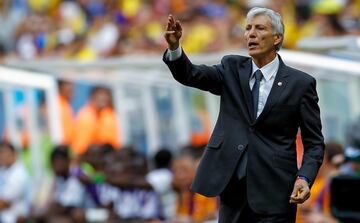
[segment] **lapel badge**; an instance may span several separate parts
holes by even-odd
[[[277,84],[279,87],[283,85],[283,83],[282,82],[278,82]]]

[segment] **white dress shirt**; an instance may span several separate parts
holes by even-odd
[[[260,115],[264,108],[268,97],[275,79],[275,77],[279,67],[279,59],[277,54],[276,56],[272,61],[261,68],[260,69],[263,75],[263,78],[261,79],[259,91],[259,97],[258,106],[257,117]],[[182,51],[181,47],[179,46],[176,50],[172,51],[173,50],[168,50],[167,53],[167,58],[171,61],[175,60],[181,57]],[[252,60],[252,73],[249,82],[250,88],[251,90],[255,82],[255,78],[254,73],[259,69],[256,64]]]
[[[261,79],[259,91],[258,109],[257,113],[257,117],[260,115],[263,110],[270,92],[275,79],[275,77],[279,67],[279,59],[277,54],[276,56],[272,61],[261,68],[260,69],[263,75],[263,78]],[[254,73],[259,69],[256,64],[252,60],[252,74],[249,82],[250,88],[251,90],[254,85],[255,81],[255,77]]]
[[[171,61],[173,61],[181,57],[182,53],[182,49],[180,45],[176,50],[172,50],[168,49],[166,54],[167,58]]]

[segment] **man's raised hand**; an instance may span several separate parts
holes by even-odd
[[[168,48],[171,50],[176,50],[179,46],[179,41],[182,35],[182,28],[179,20],[177,20],[175,21],[174,17],[171,15],[169,15],[167,24],[164,36],[168,44]]]

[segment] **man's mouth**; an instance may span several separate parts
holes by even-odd
[[[255,42],[249,42],[248,44],[248,48],[252,48],[258,46],[259,44]]]

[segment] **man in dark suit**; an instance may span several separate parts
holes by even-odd
[[[301,204],[310,197],[310,188],[314,181],[323,159],[324,145],[321,129],[320,113],[315,79],[309,75],[305,73],[285,65],[277,53],[281,46],[283,40],[284,28],[281,17],[278,13],[266,8],[253,8],[248,12],[245,33],[249,57],[230,55],[222,58],[221,63],[215,66],[199,65],[192,64],[180,46],[179,40],[182,34],[182,28],[180,22],[174,20],[173,16],[169,15],[165,36],[169,49],[165,52],[163,60],[168,66],[175,79],[182,84],[210,92],[221,97],[219,116],[197,171],[192,187],[194,191],[207,196],[220,196],[221,203],[219,221],[224,223],[237,222],[295,222],[296,204]],[[304,154],[301,168],[297,167],[295,140],[299,127],[301,131],[304,148]]]

